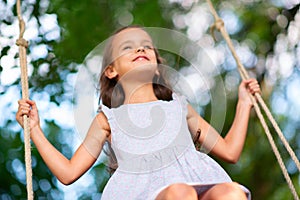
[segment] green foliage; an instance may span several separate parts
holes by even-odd
[[[1,161],[1,167],[0,174],[1,178],[0,185],[0,193],[1,199],[5,199],[10,197],[12,199],[27,199],[26,182],[25,178],[24,151],[23,143],[20,132],[12,132],[5,128],[1,128],[1,139],[0,141],[1,149],[6,151],[1,151],[0,155]],[[33,180],[33,187],[35,195],[39,197],[44,197],[47,199],[56,199],[50,194],[56,191],[56,198],[63,193],[57,190],[56,181],[53,182],[53,176],[43,162],[40,157],[36,149],[32,149],[32,158]]]
[[[34,4],[23,0],[23,10],[31,13],[29,19],[36,19],[39,26],[41,25],[40,17],[46,14],[56,14],[60,30],[60,38],[56,40],[48,40],[40,30],[36,40],[30,42],[28,54],[32,53],[32,47],[43,44],[47,45],[47,56],[32,60],[31,63],[33,67],[29,82],[32,94],[46,92],[49,96],[49,101],[58,105],[63,101],[73,102],[72,96],[68,92],[68,87],[66,81],[70,73],[76,73],[78,69],[77,63],[82,63],[86,55],[98,44],[109,37],[113,31],[123,25],[138,24],[148,27],[155,27],[174,28],[172,17],[175,12],[186,14],[191,7],[185,8],[178,3],[171,4],[167,1],[137,0],[130,1],[116,0],[107,1],[103,0],[78,1],[60,0],[51,0],[45,8],[40,0],[36,0]],[[252,114],[249,126],[249,132],[243,154],[239,163],[235,165],[226,164],[220,161],[235,181],[242,183],[250,189],[254,199],[291,199],[291,195],[272,151],[256,115]],[[227,1],[235,5],[234,11],[242,23],[242,29],[232,36],[238,41],[250,40],[255,44],[253,51],[257,54],[263,56],[273,52],[273,47],[277,38],[277,34],[286,32],[286,27],[280,27],[276,22],[276,15],[283,14],[290,22],[294,17],[300,5],[288,10],[274,6],[268,1]],[[26,199],[26,188],[24,176],[24,152],[21,130],[15,128],[16,122],[9,119],[3,119],[0,135],[0,199]],[[41,199],[63,199],[63,193],[60,189],[56,180],[44,163],[33,144],[32,152],[33,164],[33,183],[35,196]],[[61,135],[73,131],[60,126],[53,120],[45,120],[45,133],[52,144],[65,155],[70,158],[73,152],[70,144],[62,140]],[[108,179],[105,164],[100,163],[94,166],[91,172],[94,176],[94,181],[97,187],[97,192],[101,193]],[[222,132],[223,136],[229,129],[233,119],[236,102],[236,96],[227,99],[227,107],[226,118]],[[177,69],[188,64],[183,58],[178,61],[177,56],[167,52],[161,52],[164,56],[169,57],[170,64]],[[16,16],[0,16],[1,25],[12,25]],[[12,46],[1,44],[0,59],[10,53]],[[211,113],[210,103],[203,109],[205,119],[210,119]],[[10,86],[4,85],[0,82],[0,94],[4,95]],[[292,147],[296,147],[300,140],[296,136],[290,140]],[[294,183],[298,183],[299,174],[293,172],[291,176]],[[88,193],[80,195],[77,199],[90,199],[92,195]],[[41,65],[49,65],[49,70],[41,74]],[[282,116],[279,120],[280,124],[285,125],[288,121]],[[11,85],[14,86],[19,85],[19,79]],[[220,11],[220,2],[214,1]],[[7,0],[2,0],[3,5],[7,5]],[[284,153],[285,162],[289,161]],[[270,14],[271,10],[275,12],[274,16]],[[0,75],[4,67],[0,66]],[[16,13],[14,6],[11,13]],[[223,78],[229,71],[224,71]],[[130,17],[126,20],[122,21],[124,17]],[[1,39],[3,30],[0,29]],[[298,192],[300,186],[296,184]],[[12,103],[17,101],[13,98]],[[266,96],[267,101],[270,96]],[[17,53],[14,57],[18,57]]]
[[[92,0],[88,2],[76,1],[66,1],[59,0],[55,1],[52,1],[48,11],[50,13],[56,13],[58,17],[58,21],[62,30],[62,40],[53,46],[56,55],[63,64],[74,62],[81,63],[89,52],[97,45],[105,39],[107,39],[115,29],[121,26],[118,21],[122,16],[122,12],[130,12],[133,18],[132,24],[138,24],[149,27],[153,26],[162,27],[171,27],[170,18],[165,19],[161,13],[167,13],[167,10],[163,10],[163,9],[158,2],[150,1],[125,1],[121,0],[103,1]]]

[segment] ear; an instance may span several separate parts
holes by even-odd
[[[118,73],[112,65],[109,65],[105,70],[104,72],[106,77],[110,79],[112,79],[118,76]]]

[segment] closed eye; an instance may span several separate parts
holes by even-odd
[[[129,50],[133,48],[130,46],[125,46],[121,49],[124,50]]]
[[[152,50],[154,48],[152,46],[148,45],[144,45],[144,49],[147,49]]]

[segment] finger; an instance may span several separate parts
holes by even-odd
[[[257,81],[256,79],[248,79],[246,80],[245,81],[246,85],[247,83],[247,88],[252,91],[256,91],[260,90],[260,86]]]
[[[254,81],[250,81],[248,84],[248,86],[255,86],[255,85],[259,86],[258,82],[255,80]]]
[[[23,104],[19,104],[19,108],[28,108],[29,110],[30,106],[30,105],[26,103],[21,103]]]
[[[249,91],[252,93],[250,94],[260,93],[260,87],[258,86],[254,86],[250,88],[249,87]]]
[[[30,110],[25,108],[24,109],[20,109],[19,112],[20,117],[21,116],[25,115],[29,115],[30,114]]]
[[[35,109],[36,108],[36,104],[35,101],[30,100],[26,100],[26,103],[30,105],[32,109]]]
[[[247,85],[254,82],[257,82],[257,80],[253,78],[248,78],[250,79],[246,79],[242,82],[245,82]]]
[[[30,108],[30,104],[29,104],[24,101],[19,101],[18,104],[19,104],[19,108]]]
[[[246,79],[242,81],[240,86],[248,89],[252,86],[250,85],[254,85],[256,80],[254,79]]]
[[[258,83],[252,83],[248,85],[248,88],[259,88],[260,87]]]
[[[30,104],[26,103],[26,101],[24,100],[19,100],[18,103],[19,104],[18,108],[18,112],[22,115],[26,112],[27,113],[29,112],[31,108]]]
[[[26,114],[27,116],[29,114],[30,110],[30,108],[26,106],[20,106],[18,110],[18,112],[22,115]]]
[[[37,109],[36,104],[34,101],[30,100],[28,100],[22,99],[18,101],[20,111],[22,109],[27,109],[25,110],[29,111],[33,109]]]
[[[256,82],[251,82],[253,83],[249,83],[248,87],[251,88],[260,88],[260,85]]]
[[[252,81],[247,84],[248,89],[249,88],[253,88],[260,87],[257,81],[255,80],[256,81]]]

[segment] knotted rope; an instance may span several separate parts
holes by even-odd
[[[284,145],[300,172],[300,164],[294,152],[285,138],[283,134],[271,113],[264,101],[259,93],[255,93],[255,95],[257,102],[253,96],[250,97],[253,103],[255,110],[269,141],[273,151],[279,164],[283,174],[293,195],[295,200],[299,200],[299,197],[297,193],[285,166],[281,156],[272,136],[258,104],[258,102],[265,112],[267,116]],[[243,80],[248,79],[249,76],[245,68],[241,62],[238,56],[232,43],[231,39],[224,26],[223,20],[219,17],[210,0],[207,0],[210,10],[213,15],[215,19],[215,23],[212,27],[211,31],[214,31],[215,28],[221,33],[225,40],[237,64],[238,69],[241,76]]]
[[[20,32],[19,37],[16,42],[16,43],[19,47],[19,55],[21,71],[22,96],[23,99],[29,99],[28,88],[27,64],[26,49],[28,47],[28,43],[23,37],[25,30],[25,23],[21,15],[21,5],[20,0],[17,0],[17,12],[19,24]],[[32,178],[31,157],[30,131],[29,124],[29,119],[27,115],[23,115],[24,125],[24,132],[25,154],[25,162],[26,172],[27,194],[27,199],[29,200],[33,200]]]

